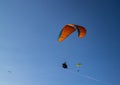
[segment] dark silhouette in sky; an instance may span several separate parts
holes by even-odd
[[[68,68],[67,63],[65,61],[62,65],[63,68],[66,69]]]

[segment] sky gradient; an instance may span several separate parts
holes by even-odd
[[[119,28],[120,22],[120,0],[0,0],[0,85],[119,85],[120,83],[120,37],[119,39],[120,33],[120,26]],[[62,27],[68,23],[77,24],[83,26],[87,29],[87,35],[82,39],[77,38],[77,31],[72,34],[65,40],[61,44],[57,40]],[[64,69],[60,66],[65,60],[70,68]],[[81,68],[77,68],[75,64],[79,62],[83,63]],[[77,70],[78,69],[81,71],[77,72]]]

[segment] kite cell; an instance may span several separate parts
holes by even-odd
[[[81,26],[73,24],[68,24],[64,26],[59,35],[58,42],[62,42],[64,40],[71,34],[75,31],[77,30],[78,32],[78,36],[79,38],[83,38],[86,34],[87,31],[86,30],[83,26]]]

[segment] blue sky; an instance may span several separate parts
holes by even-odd
[[[120,48],[120,40],[119,36],[120,36],[119,30],[120,18],[120,11],[119,0],[0,0],[0,85],[119,85],[120,77],[119,79],[120,73],[120,52],[119,54]],[[77,24],[84,26],[87,30],[87,34],[84,39],[79,39],[76,32],[69,36],[66,40],[61,43],[57,41],[58,36],[63,26],[69,23]],[[69,69],[64,69],[60,66],[65,61],[68,63]],[[79,62],[83,64],[81,68],[76,68],[75,64]],[[81,70],[77,73],[77,69]],[[7,72],[11,71],[12,73]]]

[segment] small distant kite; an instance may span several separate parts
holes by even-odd
[[[83,65],[81,63],[77,63],[76,65],[77,67],[81,67]],[[76,71],[79,72],[79,69]]]
[[[58,42],[61,42],[65,39],[72,33],[77,30],[78,32],[78,36],[79,38],[83,38],[86,34],[87,31],[86,31],[85,27],[73,24],[68,24],[64,26],[59,35]]]
[[[12,71],[8,71],[8,73],[12,73]]]
[[[81,67],[83,65],[81,63],[77,63],[76,65],[77,67]]]

